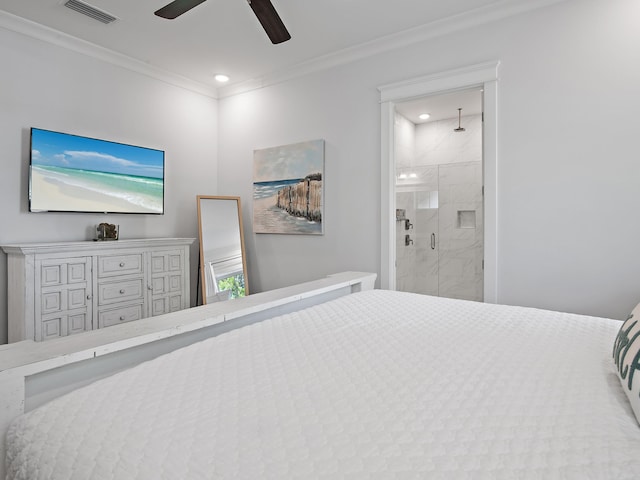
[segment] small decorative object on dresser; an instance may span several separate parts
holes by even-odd
[[[98,225],[96,229],[97,233],[96,241],[118,240],[119,230],[119,226],[114,224],[105,223],[103,222]]]
[[[196,240],[192,238],[120,240],[116,242],[99,242],[89,241],[8,245],[1,247],[7,254],[8,288],[8,337],[10,343],[26,339],[41,341],[137,320],[184,309],[190,307],[189,247]]]

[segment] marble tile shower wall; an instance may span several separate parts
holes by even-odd
[[[462,116],[461,126],[465,128],[465,132],[453,132],[458,126],[458,119],[456,118],[424,123],[415,126],[415,140],[413,165],[425,165],[444,164],[475,161],[482,162],[482,125],[481,114]]]
[[[413,235],[411,231],[405,231],[404,222],[396,221],[396,289],[413,292],[415,283],[413,267],[416,256],[416,248],[405,248],[405,234]],[[403,116],[396,113],[394,129],[394,158],[398,172],[401,168],[412,166],[415,155],[415,125]],[[411,221],[415,220],[414,192],[397,192],[396,199],[396,208],[405,210],[407,218]]]
[[[397,167],[413,166],[415,155],[415,125],[403,116],[396,113],[395,118],[394,133],[395,131],[394,154],[396,166]]]
[[[412,230],[405,230],[404,221],[396,221],[396,289],[402,291],[413,292],[417,293],[414,268],[416,261],[416,247],[411,245],[405,247],[405,235],[414,236]],[[414,192],[397,192],[396,197],[396,208],[403,209],[406,211],[406,217],[411,223],[415,222]]]
[[[412,172],[416,177],[396,180],[396,206],[405,210],[412,225],[407,231],[403,222],[397,222],[396,237],[396,286],[398,290],[481,301],[483,297],[483,272],[482,268],[484,224],[482,198],[482,128],[480,115],[462,118],[463,132],[453,132],[458,125],[457,119],[432,122],[416,126],[397,114],[395,145],[397,174]],[[405,237],[408,233],[413,242],[406,246]],[[432,244],[432,233],[435,240]]]
[[[439,296],[479,301],[483,300],[483,272],[482,268],[484,224],[482,202],[482,162],[476,162],[455,163],[439,166],[439,197],[438,220],[439,233],[438,248],[438,274]]]

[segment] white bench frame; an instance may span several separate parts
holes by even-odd
[[[295,311],[355,292],[373,289],[377,274],[360,272],[343,272],[326,278],[232,300],[194,308],[45,342],[24,341],[0,346],[0,478],[5,478],[6,432],[13,419],[55,398],[89,383],[163,354],[204,339],[282,314]]]

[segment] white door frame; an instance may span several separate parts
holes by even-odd
[[[483,160],[484,213],[484,301],[494,303],[498,301],[497,266],[497,89],[499,61],[493,61],[438,73],[379,87],[381,107],[381,273],[380,278],[381,288],[395,290],[396,286],[395,245],[395,179],[394,132],[395,104],[401,102],[421,97],[479,86],[484,90]]]

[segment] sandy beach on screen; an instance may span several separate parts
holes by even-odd
[[[76,210],[106,212],[121,212],[130,211],[132,207],[131,203],[124,200],[113,197],[91,190],[59,183],[52,179],[47,177],[36,170],[32,170],[32,197],[31,201],[32,209],[37,210]],[[40,192],[39,196],[34,195],[33,192]]]

